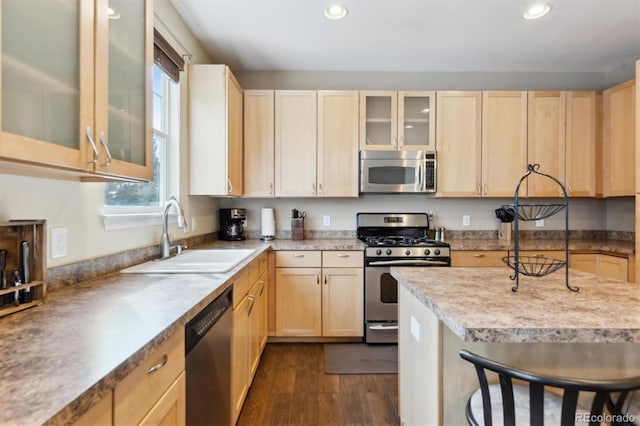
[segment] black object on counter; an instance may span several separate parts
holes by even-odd
[[[8,254],[7,250],[2,249],[0,252],[0,289],[7,289],[6,270],[6,262]],[[4,300],[7,295],[2,295],[0,298],[0,306],[4,305]]]
[[[515,218],[515,212],[513,208],[506,207],[501,207],[497,209],[495,209],[495,211],[496,217],[503,223],[513,222]]]

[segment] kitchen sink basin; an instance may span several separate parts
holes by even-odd
[[[181,254],[167,259],[150,261],[124,269],[121,273],[222,273],[227,272],[232,269],[256,251],[249,249],[204,249],[202,250],[191,250],[185,251]]]

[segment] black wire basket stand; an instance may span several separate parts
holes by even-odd
[[[522,176],[516,187],[514,195],[514,203],[501,207],[512,210],[514,217],[514,255],[509,255],[502,258],[503,262],[514,270],[514,274],[509,277],[516,282],[511,291],[516,292],[519,286],[519,275],[543,277],[565,267],[565,286],[572,291],[578,291],[579,287],[573,287],[569,285],[568,263],[569,255],[568,249],[569,245],[568,222],[569,215],[568,210],[568,197],[565,187],[554,177],[539,171],[540,164],[529,164],[527,173]],[[532,221],[547,218],[557,214],[563,210],[565,214],[564,247],[565,256],[564,260],[539,256],[521,256],[519,246],[519,220]],[[519,204],[519,192],[521,185],[533,174],[543,176],[555,182],[561,189],[563,196],[563,202],[551,204]]]

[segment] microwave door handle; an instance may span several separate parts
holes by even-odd
[[[420,192],[424,192],[425,188],[425,184],[423,176],[423,169],[425,165],[425,163],[421,161],[417,167],[418,171],[418,191]]]

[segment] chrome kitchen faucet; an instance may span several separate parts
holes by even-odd
[[[175,247],[178,255],[180,253],[183,247],[180,245],[172,245],[168,232],[168,214],[171,206],[175,206],[178,214],[178,228],[182,229],[186,228],[186,221],[182,207],[176,198],[173,195],[168,201],[165,207],[163,215],[163,232],[161,238],[161,259],[165,259],[171,257],[171,249]]]

